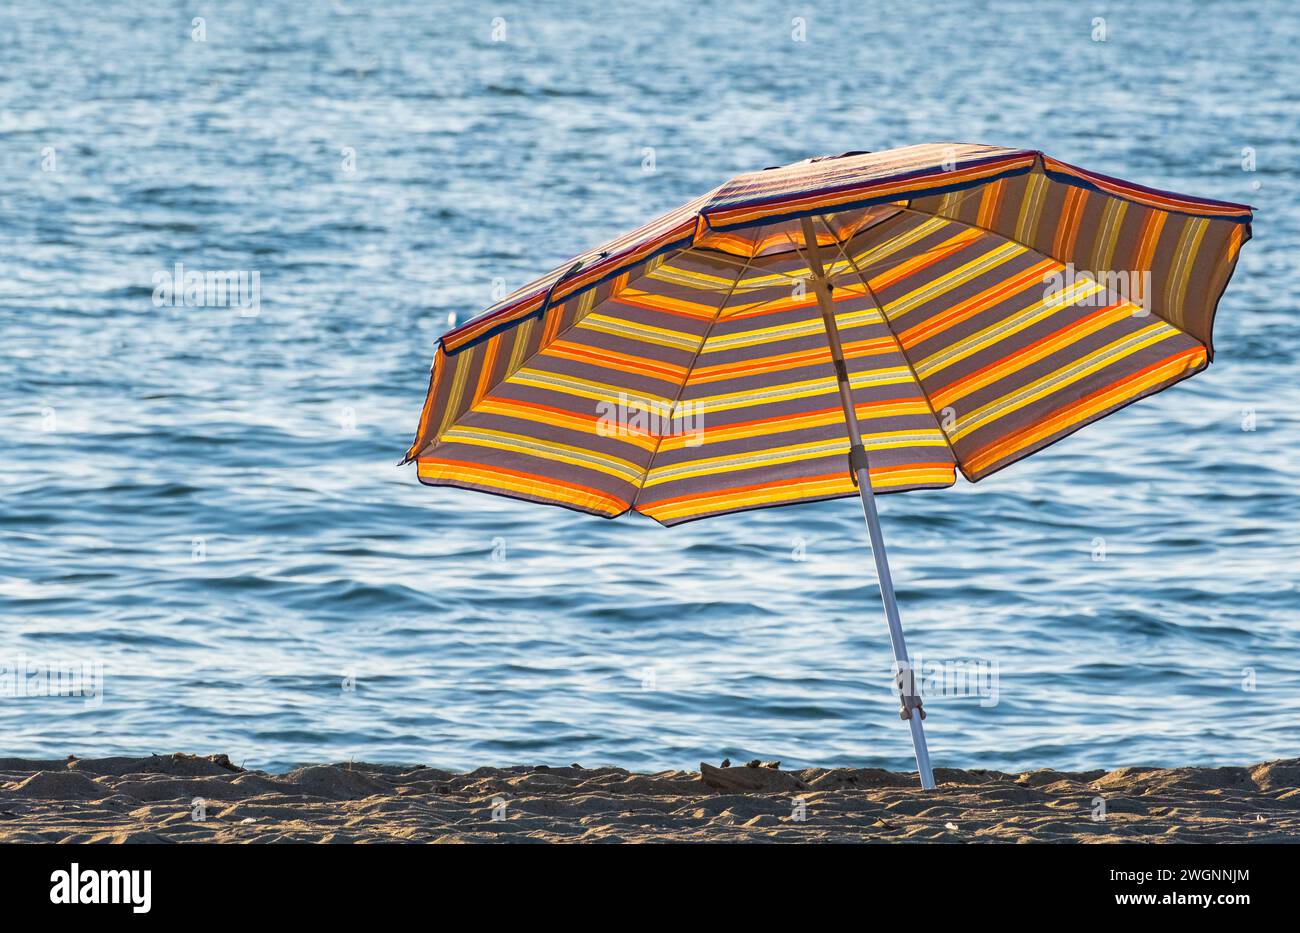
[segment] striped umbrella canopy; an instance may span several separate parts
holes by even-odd
[[[415,461],[421,483],[484,491],[610,517],[636,510],[667,526],[736,511],[858,495],[862,498],[899,672],[902,717],[911,722],[922,785],[934,785],[871,492],[950,487],[958,470],[973,483],[1145,396],[1197,373],[1210,363],[1214,312],[1252,228],[1250,207],[1152,189],[1074,167],[1034,150],[960,144],[932,144],[817,158],[743,175],[528,284],[439,340],[418,432],[404,462]]]

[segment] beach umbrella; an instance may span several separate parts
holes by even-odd
[[[893,651],[902,718],[909,722],[922,786],[933,787],[919,691],[912,675],[873,494],[952,486],[957,472],[976,482],[1114,411],[1202,371],[1211,359],[1214,312],[1250,231],[1250,207],[1147,188],[1077,168],[1037,151],[955,143],[821,157],[738,176],[683,206],[544,275],[439,339],[417,435],[407,455],[425,484],[483,491],[609,517],[635,510],[667,526],[731,512],[851,496],[861,497]]]

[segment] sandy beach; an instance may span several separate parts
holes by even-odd
[[[141,758],[38,760],[0,758],[0,842],[233,842],[747,842],[1271,842],[1300,841],[1300,758],[1243,767],[1153,769],[1135,768],[1077,773],[1042,770],[1018,774],[937,769],[938,790],[922,794],[913,775],[870,769],[782,769],[769,762],[642,775],[611,767],[548,766],[486,767],[462,774],[425,767],[347,763],[307,766],[279,775],[240,769],[225,757],[176,754]]]

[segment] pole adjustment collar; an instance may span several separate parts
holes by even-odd
[[[859,470],[868,470],[869,466],[865,447],[860,443],[851,445],[848,456],[849,464],[849,472],[855,486],[859,485],[857,475]]]

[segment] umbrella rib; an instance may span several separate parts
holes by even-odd
[[[963,226],[980,230],[1003,238],[1055,260],[1060,261],[1056,258],[1014,238],[975,223],[971,223],[952,217],[947,217],[932,211],[928,211],[912,206],[917,198],[908,198],[906,206],[899,206],[899,210],[926,218],[947,220]],[[978,185],[959,197],[952,207],[958,207],[977,194],[984,195],[985,185]]]
[[[897,334],[893,330],[888,317],[863,274],[838,241],[836,245],[841,255],[854,271],[863,285],[868,296],[879,313],[884,327],[893,339],[896,347],[915,383],[918,391],[925,401],[927,409],[935,420],[935,425],[947,443],[955,461],[959,463],[959,458],[933,407],[930,399],[912,363],[903,348]],[[820,220],[830,230],[821,214],[814,219]]]
[[[896,207],[900,213],[908,213],[927,218],[947,220],[963,226],[976,226],[966,224],[962,221],[944,217],[940,215],[891,202],[891,206]],[[864,265],[860,268],[859,273],[894,261],[893,257],[886,257],[875,262]],[[940,245],[916,254],[915,258],[926,256],[932,253],[942,251],[945,247]],[[880,225],[877,223],[858,231],[847,240],[853,240]],[[976,193],[982,193],[982,188],[976,188],[962,196],[957,203],[962,203]],[[823,224],[829,229],[829,225],[823,220]],[[985,231],[999,236],[993,231]],[[816,215],[821,219],[825,215]],[[898,215],[891,215],[887,220]],[[908,200],[909,206],[913,200]],[[985,229],[978,226],[977,229]]]
[[[718,261],[740,268],[744,268],[740,259],[729,258],[733,255],[714,247],[702,246],[696,248]],[[850,240],[861,236],[893,218],[896,214],[890,214],[863,227],[846,238]],[[777,270],[764,270],[771,274],[801,281],[806,279],[806,275],[798,275]],[[776,221],[755,228],[759,233],[787,222],[790,218],[782,217]],[[783,235],[791,242],[792,252],[801,255],[788,230],[778,230],[775,234]],[[751,263],[756,259],[765,258],[774,254],[766,254],[762,256],[750,256],[747,261]],[[892,202],[889,206],[901,211],[906,209]],[[831,231],[833,236],[838,239],[838,235]],[[755,239],[761,238],[757,233]],[[689,250],[694,247],[684,247]],[[825,224],[829,230],[829,224]]]
[[[671,423],[687,384],[712,331],[735,292],[745,272],[752,263],[752,260],[747,260],[744,267],[739,271],[728,292],[719,305],[703,334],[690,364],[686,369],[682,382],[678,389],[668,413]],[[636,506],[663,442],[665,436],[661,433],[649,458],[630,506],[630,510],[636,510]]]
[[[732,259],[729,254],[706,247],[700,247],[699,254],[707,254],[710,259],[739,269],[743,272],[748,270],[753,263],[755,257],[742,261],[738,259]],[[776,270],[763,270],[768,274],[772,274],[795,280],[802,280],[806,277]]]

